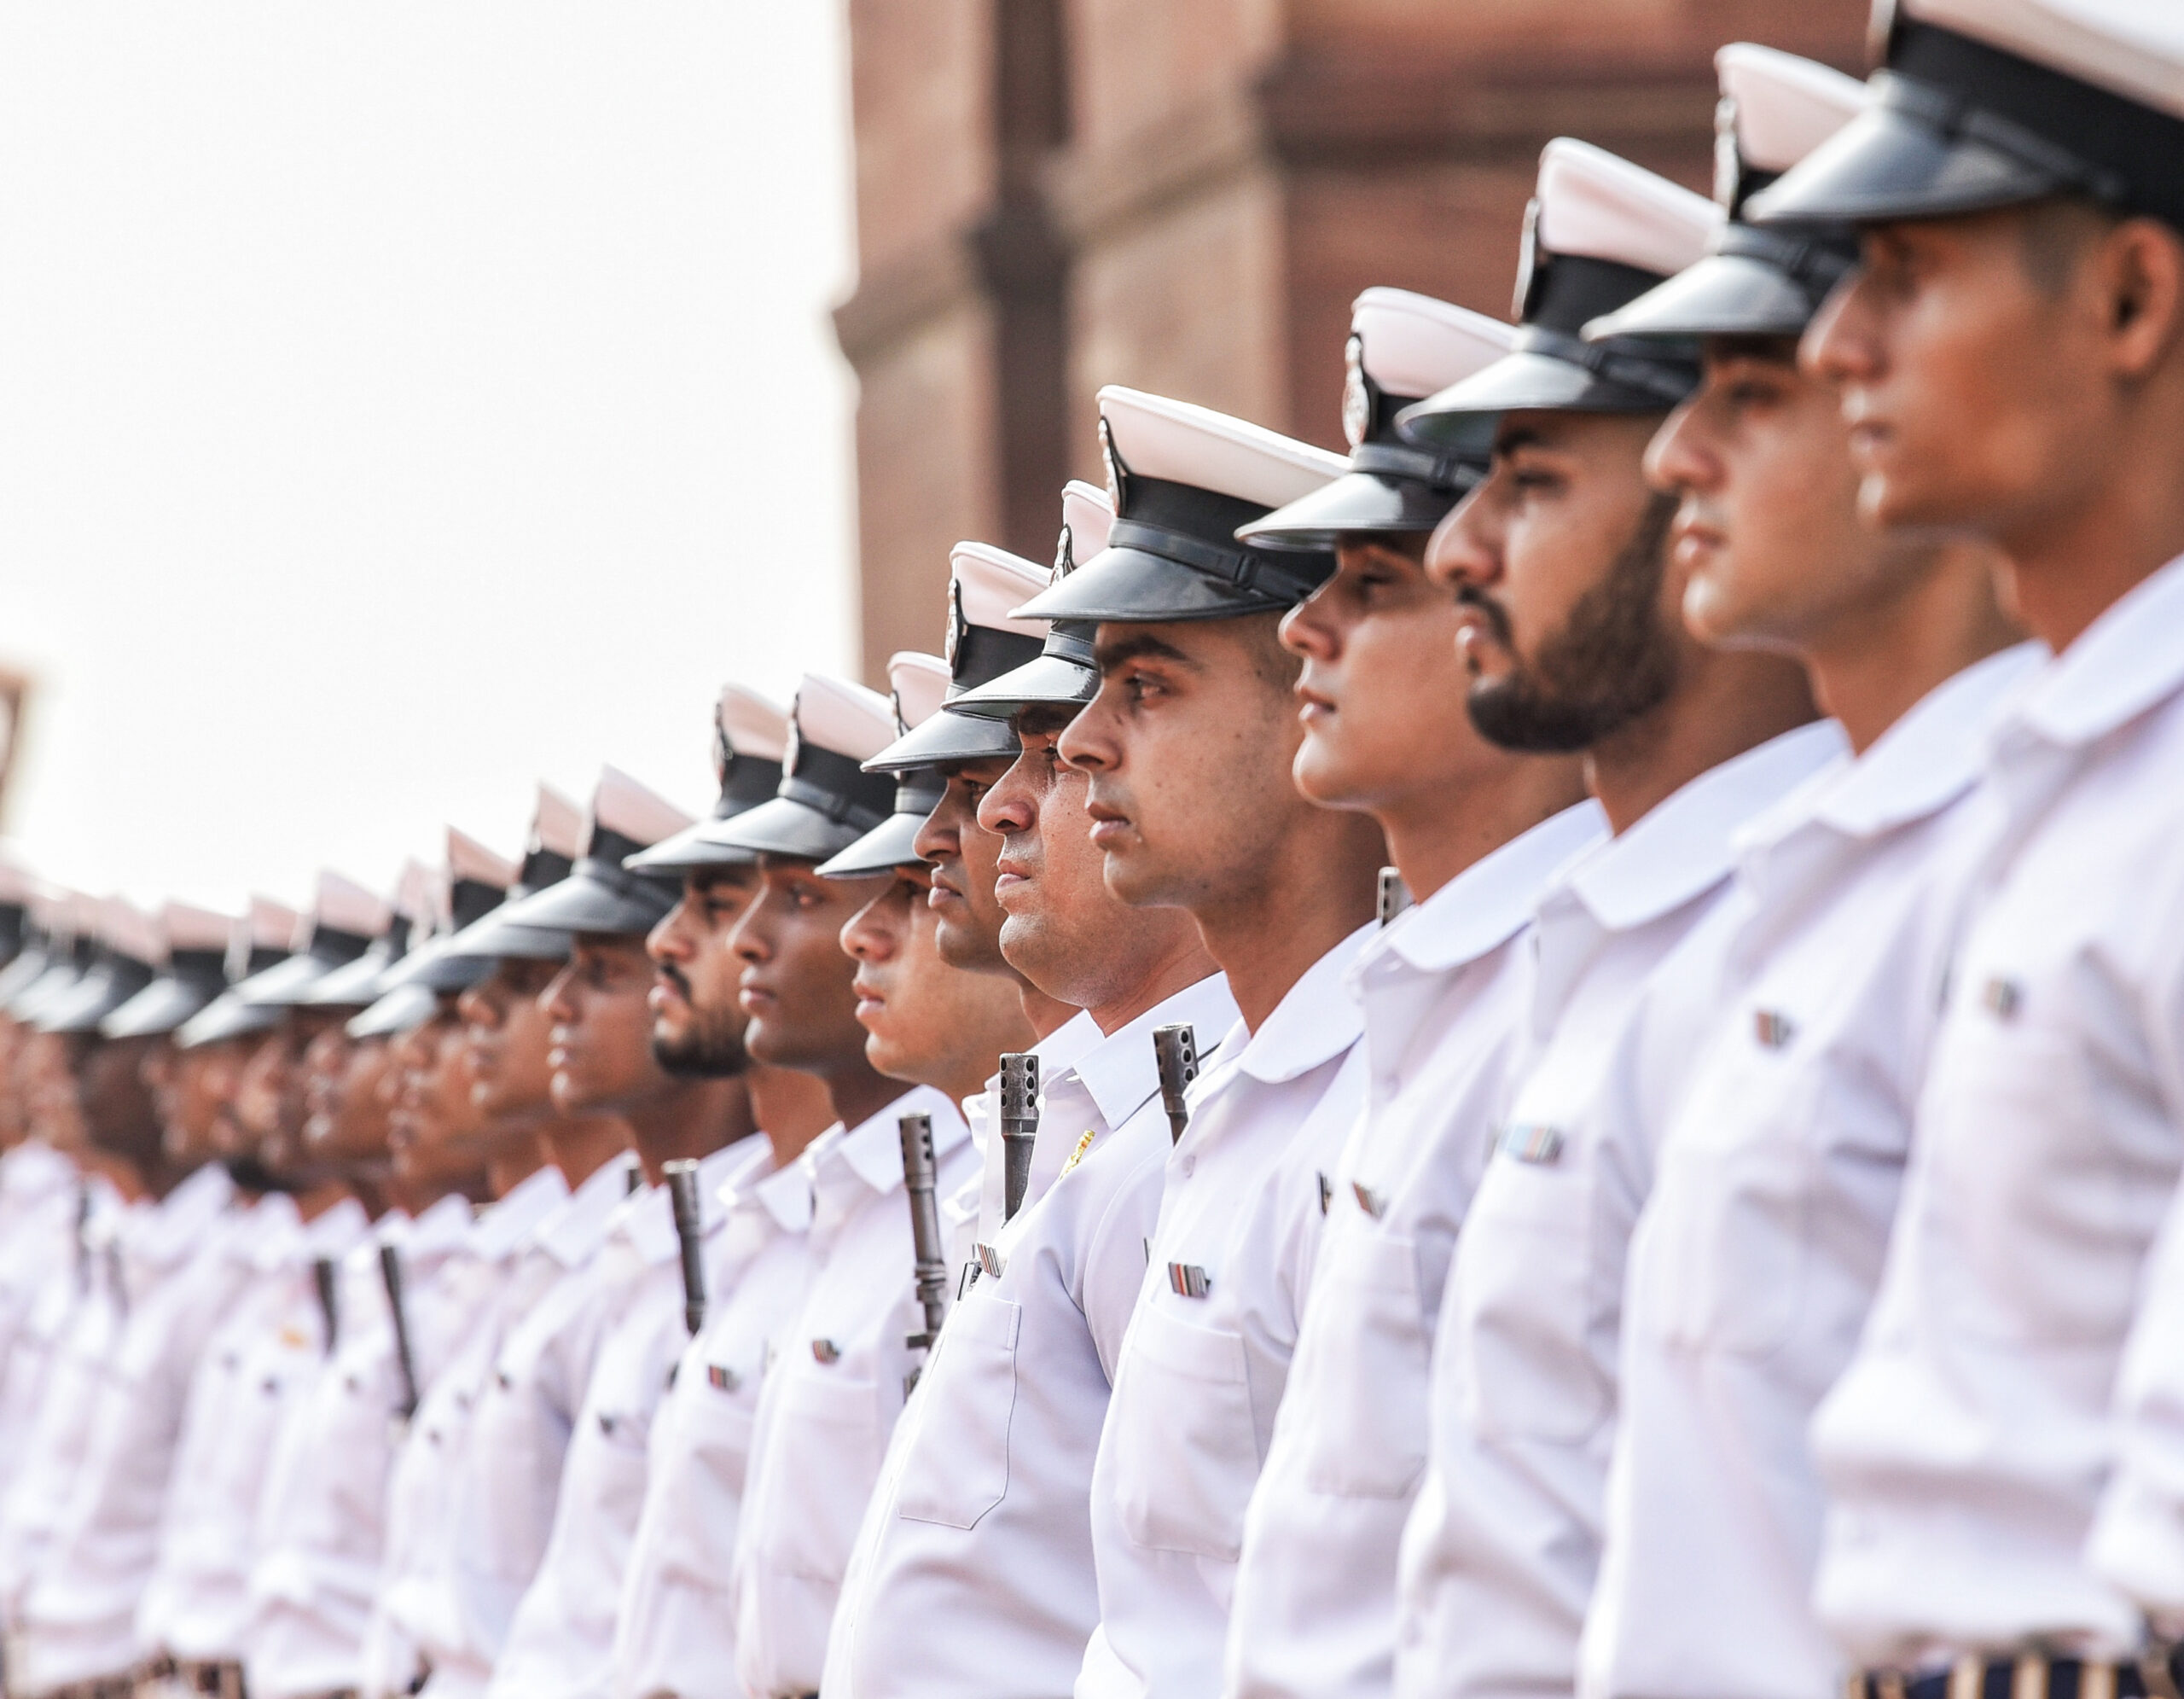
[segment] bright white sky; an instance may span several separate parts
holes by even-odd
[[[708,713],[719,683],[737,677],[786,700],[799,672],[851,665],[853,385],[826,317],[853,279],[845,50],[839,6],[822,0],[203,0],[180,7],[123,0],[0,4],[0,661],[32,668],[40,684],[4,825],[39,872],[80,888],[232,904],[249,887],[300,903],[322,864],[386,888],[405,853],[436,857],[450,822],[514,854],[542,776],[584,800],[601,760],[614,761],[694,812],[710,801]]]

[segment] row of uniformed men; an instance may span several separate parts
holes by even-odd
[[[580,854],[549,802],[514,887],[458,841],[458,928],[406,955],[329,883],[302,953],[222,993],[184,957],[117,1010],[128,944],[12,978],[14,1077],[51,1141],[96,1118],[86,1008],[124,1044],[156,991],[195,1008],[158,1062],[175,1145],[240,1129],[272,1192],[217,1258],[218,1178],[118,1218],[78,1263],[57,1254],[68,1190],[41,1144],[8,1156],[9,1258],[43,1209],[34,1301],[9,1313],[4,1518],[12,1690],[101,1690],[136,1659],[274,1699],[341,1690],[648,1695],[1415,1695],[1940,1699],[2175,1699],[2184,1603],[2184,20],[2124,0],[1904,0],[1869,86],[1759,47],[1724,49],[1722,178],[1711,204],[1578,142],[1545,154],[1513,327],[1395,290],[1361,297],[1350,337],[1347,462],[1182,403],[1101,392],[1108,496],[1072,486],[1054,575],[973,544],[953,558],[947,659],[897,658],[895,700],[807,677],[786,740],[747,695],[723,698],[722,800],[699,825],[609,774]],[[404,1031],[392,1198],[467,1179],[498,1201],[382,1218],[411,1306],[389,1305],[362,1208],[325,1190],[377,1172],[343,1131],[356,1058],[377,1031]],[[194,1353],[131,1273],[197,1249]],[[682,1260],[667,1187],[622,1199],[626,1145],[653,1182],[684,1156]],[[262,1033],[231,1089],[191,1085],[193,1060]],[[1415,905],[1374,924],[1384,856]]]

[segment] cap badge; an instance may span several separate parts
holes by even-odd
[[[1542,202],[1536,195],[1528,202],[1522,223],[1519,262],[1512,317],[1520,323],[1525,319],[1540,257],[1538,248],[1537,227],[1542,212]]]
[[[794,775],[799,764],[801,745],[800,724],[793,713],[787,730],[782,759],[783,772]]]
[[[961,585],[960,579],[951,579],[950,596],[950,625],[945,638],[944,656],[953,675],[968,625],[962,604]]]
[[[1373,410],[1370,384],[1362,366],[1362,338],[1353,333],[1346,343],[1345,356],[1345,375],[1342,404],[1342,422],[1347,442],[1353,451],[1364,440],[1371,428]]]
[[[907,735],[909,729],[902,706],[899,689],[891,689],[891,701],[897,737],[900,737]]]
[[[717,721],[713,742],[713,760],[717,784],[724,790],[735,759],[735,751],[725,728]]]
[[[1099,427],[1099,439],[1105,474],[1107,491],[1112,511],[1118,517],[1126,516],[1125,494],[1127,485],[1127,476],[1114,445],[1109,422],[1102,416]]]
[[[1065,522],[1060,531],[1050,582],[1059,583],[1074,570],[1073,537],[1071,527]]]
[[[1742,177],[1742,163],[1737,140],[1737,104],[1734,97],[1724,94],[1716,103],[1715,119],[1714,164],[1712,191],[1715,201],[1725,210],[1734,209]]]
[[[1889,49],[1892,40],[1898,8],[1897,0],[1874,0],[1867,32],[1867,61],[1872,67],[1882,67],[1887,63]]]

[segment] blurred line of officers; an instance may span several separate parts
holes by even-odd
[[[457,833],[389,899],[328,873],[308,913],[140,912],[14,876],[0,1000],[0,1596],[9,1699],[2178,1699],[2184,1582],[2184,9],[2149,0],[1907,0],[1879,20],[1870,83],[1750,44],[1722,49],[1719,184],[1710,201],[1575,139],[1545,149],[1511,323],[1390,288],[1357,300],[1340,457],[1188,404],[1118,387],[1099,395],[1107,489],[1070,486],[1053,567],[968,541],[952,553],[942,655],[895,657],[892,695],[809,673],[787,713],[730,685],[715,713],[719,795],[699,820],[611,768],[584,810],[543,788],[520,859]]]

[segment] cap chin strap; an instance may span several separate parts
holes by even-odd
[[[1949,139],[1971,140],[2004,154],[2051,179],[2054,191],[2073,190],[2105,203],[2120,206],[2129,202],[2129,184],[2120,172],[2093,164],[2017,122],[1956,94],[1897,73],[1880,71],[1873,79],[1876,103],[1900,113]]]
[[[1271,556],[1238,547],[1219,545],[1175,530],[1140,521],[1118,518],[1111,527],[1107,541],[1108,547],[1126,549],[1160,557],[1205,576],[1287,606],[1303,601],[1316,589],[1320,577],[1298,572]]]
[[[1583,368],[1605,381],[1658,400],[1664,411],[1680,404],[1696,385],[1699,374],[1693,364],[1651,358],[1621,352],[1606,344],[1588,344],[1571,335],[1536,324],[1519,327],[1511,351],[1539,354]]]
[[[1484,471],[1473,461],[1454,456],[1437,456],[1429,451],[1395,443],[1367,440],[1355,446],[1350,457],[1350,470],[1421,484],[1436,492],[1462,495],[1482,481]]]
[[[1857,264],[1856,253],[1819,238],[1801,238],[1792,231],[1759,228],[1738,222],[1725,225],[1712,250],[1720,255],[1755,259],[1783,274],[1817,305]]]

